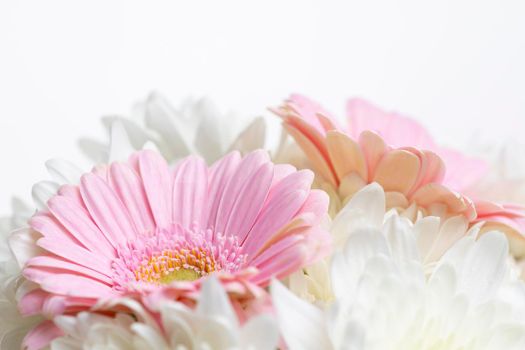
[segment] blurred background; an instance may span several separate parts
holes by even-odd
[[[104,137],[104,131],[98,118],[103,115],[128,113],[134,103],[145,98],[151,90],[159,91],[175,104],[185,97],[208,95],[223,111],[234,110],[247,118],[265,113],[266,107],[276,105],[291,92],[301,92],[318,100],[335,113],[343,114],[345,100],[350,96],[364,97],[387,109],[395,110],[415,118],[428,127],[440,143],[466,149],[474,143],[497,143],[507,139],[523,139],[525,128],[525,1],[306,1],[129,1],[29,1],[1,0],[0,5],[0,157],[2,164],[0,175],[0,214],[7,213],[11,194],[30,199],[31,184],[46,177],[43,161],[59,156],[85,165],[76,141],[83,136]]]

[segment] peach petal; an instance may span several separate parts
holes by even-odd
[[[405,208],[409,207],[409,202],[405,195],[401,194],[403,193],[390,191],[385,193],[385,196],[387,208]]]
[[[411,194],[416,190],[421,187],[429,183],[442,183],[442,180],[445,174],[445,165],[439,156],[434,153],[430,151],[424,150],[424,151],[411,147],[404,148],[405,149],[418,156],[420,160],[421,164],[421,169],[419,173],[418,178],[410,193]]]
[[[373,181],[377,182],[387,191],[396,191],[406,195],[413,187],[419,174],[420,166],[419,158],[414,154],[404,150],[395,150],[388,153],[382,158],[377,166]]]
[[[324,157],[318,147],[313,143],[303,134],[299,130],[293,126],[288,124],[284,124],[286,129],[296,141],[305,153],[316,169],[321,175],[324,178],[335,186],[337,187],[338,181],[333,172],[332,167],[328,159]]]
[[[452,213],[460,213],[465,212],[468,208],[468,204],[462,196],[437,183],[432,183],[424,186],[415,192],[411,199],[421,206],[425,207],[435,203],[441,203],[447,206]]]
[[[337,131],[328,131],[326,139],[328,151],[332,163],[338,178],[342,179],[347,175],[355,171],[362,179],[367,179],[367,172],[365,159],[359,145],[346,135]]]
[[[338,190],[339,194],[341,198],[345,199],[353,195],[367,184],[365,180],[361,176],[356,173],[352,172],[345,176],[342,180]]]
[[[367,162],[368,176],[368,182],[372,181],[374,172],[377,165],[387,150],[388,148],[382,139],[378,135],[373,132],[369,131],[365,131],[360,134],[359,139],[359,143],[364,155]]]
[[[337,128],[335,124],[330,117],[329,117],[322,113],[317,113],[317,117],[323,127],[327,132],[333,130],[337,130]]]

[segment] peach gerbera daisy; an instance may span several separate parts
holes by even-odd
[[[27,247],[35,253],[25,264],[23,274],[29,280],[37,284],[38,288],[25,294],[19,304],[23,313],[52,315],[77,312],[93,305],[99,300],[129,295],[149,296],[163,289],[170,289],[172,297],[183,298],[197,291],[202,277],[215,273],[237,298],[247,298],[243,293],[266,286],[272,277],[283,277],[322,256],[329,245],[329,235],[317,225],[327,209],[329,199],[322,191],[310,189],[314,174],[308,170],[298,171],[290,165],[273,165],[264,151],[256,151],[242,158],[237,152],[231,153],[208,168],[202,158],[190,156],[171,168],[157,152],[142,151],[132,155],[128,163],[113,163],[83,175],[79,186],[65,185],[47,203],[48,209],[35,214],[30,221],[31,233],[39,237],[35,247]]]
[[[481,178],[487,170],[487,165],[481,160],[464,156],[459,152],[438,146],[427,131],[412,119],[384,111],[360,99],[349,100],[347,107],[349,127],[343,127],[318,104],[301,95],[293,95],[281,106],[273,111],[283,119],[284,126],[300,146],[323,182],[321,186],[331,195],[331,215],[335,214],[359,189],[372,182],[378,182],[385,190],[387,207],[404,210],[415,206],[424,214],[445,217],[463,215],[472,223],[485,221],[487,228],[504,230],[511,239],[515,251],[524,249],[525,243],[520,224],[523,217],[523,208],[511,205],[501,205],[466,197],[460,193]],[[415,218],[415,211],[410,214]],[[445,166],[450,170],[445,172]]]

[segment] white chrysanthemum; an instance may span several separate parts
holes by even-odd
[[[135,150],[142,149],[148,143],[153,144],[163,155],[169,161],[173,161],[191,154],[197,154],[201,156],[210,164],[221,157],[231,150],[238,150],[244,153],[263,147],[265,142],[265,121],[261,118],[257,118],[249,124],[243,119],[232,113],[226,114],[220,112],[210,99],[204,98],[198,100],[188,99],[177,108],[172,107],[169,102],[157,93],[152,93],[144,102],[137,104],[128,118],[118,117],[107,117],[102,120],[109,130],[116,120],[121,123],[124,131],[129,140],[129,145]],[[105,144],[85,138],[80,144],[82,148],[89,157],[97,162],[115,159]],[[111,130],[112,135],[116,132]]]
[[[160,309],[159,323],[136,303],[125,299],[126,307],[133,309],[137,319],[125,314],[119,314],[113,318],[83,311],[76,316],[59,316],[54,321],[66,335],[54,340],[51,345],[52,350],[102,349],[143,350],[177,350],[232,349],[272,350],[277,347],[279,336],[276,322],[268,315],[257,315],[241,326],[224,290],[216,279],[212,277],[204,282],[196,308],[192,310],[182,304],[174,302],[166,302]]]
[[[351,349],[382,350],[499,349],[523,349],[525,345],[525,321],[524,317],[525,293],[523,282],[510,279],[508,265],[508,243],[503,233],[493,232],[484,234],[477,240],[475,234],[467,235],[456,243],[441,257],[430,275],[426,276],[425,265],[421,259],[417,239],[426,232],[416,232],[416,225],[396,215],[389,215],[382,229],[371,226],[361,226],[349,233],[343,248],[334,255],[331,266],[331,278],[335,301],[324,310],[302,300],[278,283],[273,284],[272,294],[283,336],[291,349]]]
[[[15,198],[12,202],[12,211],[14,215],[0,218],[0,319],[0,349],[16,349],[20,348],[23,337],[40,319],[38,318],[23,318],[20,314],[17,307],[17,292],[20,288],[24,288],[24,279],[20,275],[20,269],[13,256],[8,244],[8,240],[13,230],[24,225],[28,217],[34,212],[22,201]]]
[[[329,229],[334,239],[334,251],[342,250],[349,236],[363,228],[369,228],[382,231],[392,245],[399,244],[398,235],[413,235],[416,243],[412,258],[421,263],[427,275],[431,273],[436,263],[451,246],[462,237],[466,235],[477,235],[479,231],[479,224],[469,229],[467,220],[462,216],[451,217],[445,220],[432,216],[423,217],[413,206],[399,214],[394,209],[386,213],[385,194],[380,185],[374,183],[365,187],[355,194],[329,225]],[[328,273],[330,257],[329,258],[295,273],[288,279],[288,286],[294,293],[309,301],[322,305],[333,301],[332,284]]]

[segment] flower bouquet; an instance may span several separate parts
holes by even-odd
[[[51,177],[32,186],[33,205],[14,199],[12,215],[1,220],[0,271],[0,349],[254,349],[430,349],[525,349],[525,285],[521,278],[525,244],[525,178],[514,174],[509,149],[482,152],[478,158],[440,146],[416,120],[383,110],[363,100],[353,99],[346,104],[346,120],[339,119],[305,96],[294,95],[271,110],[272,117],[255,119],[248,125],[218,111],[209,100],[189,100],[176,109],[158,94],[153,94],[128,117],[103,118],[111,137],[103,142],[83,138],[79,145],[92,162],[92,170],[82,170],[66,160],[52,159],[45,163]],[[282,121],[282,135],[274,145],[269,142],[265,124],[271,119]]]

